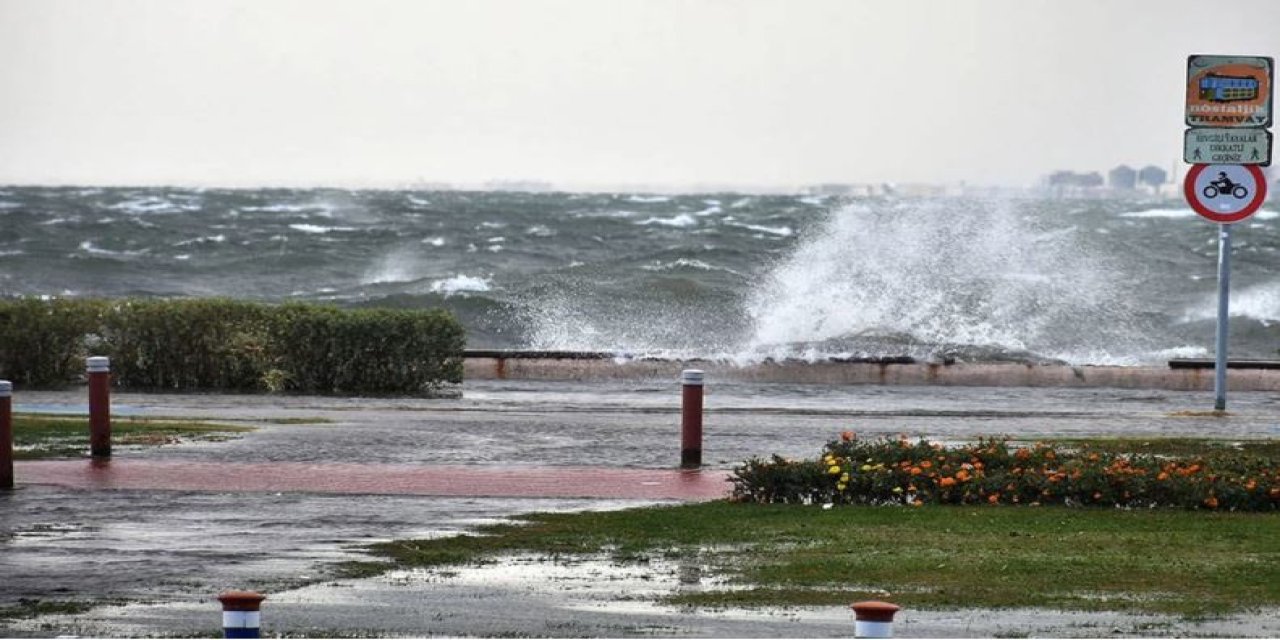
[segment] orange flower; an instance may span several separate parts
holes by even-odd
[[[991,504],[997,504],[1000,499],[1000,493],[992,493],[988,498],[988,502]]]
[[[929,460],[924,460],[920,462],[919,466],[924,469],[928,469],[932,467],[933,463]]]
[[[1168,480],[1169,476],[1170,475],[1166,472],[1162,471],[1157,476],[1157,480],[1159,481],[1163,481]]]
[[[1257,486],[1256,480],[1251,479],[1244,485],[1245,489],[1251,492],[1255,490]]]
[[[852,431],[843,431],[841,434],[841,439],[845,442],[849,442],[855,440],[856,434]]]
[[[1031,456],[1031,452],[1025,448],[1019,448],[1015,453],[1015,457],[1019,460],[1026,460]]]
[[[1211,495],[1203,501],[1203,505],[1211,509],[1215,509],[1218,507],[1219,503],[1218,499],[1214,496]]]
[[[915,476],[919,475],[923,473],[922,469],[918,466],[913,466],[915,467],[911,467],[909,471],[911,475]]]
[[[1269,491],[1269,496],[1273,499],[1280,499],[1280,487],[1275,488],[1271,488]]]
[[[942,488],[946,488],[951,487],[956,485],[956,479],[951,477],[944,477],[940,479],[939,484]]]
[[[955,476],[955,480],[962,482],[968,481],[971,478],[968,472],[962,469],[962,470],[956,472]]]

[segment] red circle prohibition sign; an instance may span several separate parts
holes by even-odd
[[[1184,182],[1184,195],[1193,210],[1203,217],[1213,222],[1226,224],[1238,222],[1247,218],[1260,209],[1266,198],[1267,192],[1267,184],[1265,176],[1257,165],[1241,165],[1248,172],[1254,180],[1254,188],[1251,193],[1252,197],[1241,209],[1228,213],[1221,213],[1211,208],[1202,193],[1196,189],[1197,179],[1205,170],[1214,165],[1204,164],[1194,164],[1186,176]]]

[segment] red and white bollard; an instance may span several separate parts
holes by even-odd
[[[879,601],[854,602],[851,607],[855,613],[855,638],[893,638],[892,626],[894,615],[902,608],[891,603]]]
[[[681,468],[698,468],[702,465],[703,411],[703,385],[704,371],[695,369],[683,370],[681,375],[682,389],[682,433]]]
[[[225,638],[260,638],[260,604],[266,597],[254,591],[231,590],[221,593],[218,598],[223,608],[223,626]]]
[[[86,366],[88,376],[89,394],[90,452],[93,457],[111,457],[110,390],[110,368],[109,357],[87,357]]]
[[[12,405],[12,382],[5,380],[0,380],[0,490],[14,488]]]

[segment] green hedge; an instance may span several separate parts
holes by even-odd
[[[440,310],[341,309],[330,306],[294,303],[276,306],[222,299],[146,300],[68,300],[27,298],[0,301],[0,376],[26,388],[64,385],[82,375],[86,355],[110,356],[115,385],[134,389],[270,391],[333,394],[418,394],[432,391],[444,384],[461,382],[464,330],[451,314]]]

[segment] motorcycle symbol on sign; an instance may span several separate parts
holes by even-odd
[[[1203,195],[1208,198],[1214,198],[1221,194],[1222,195],[1230,194],[1237,199],[1245,199],[1250,192],[1246,186],[1231,181],[1224,172],[1219,171],[1217,179],[1210,182],[1202,191]]]

